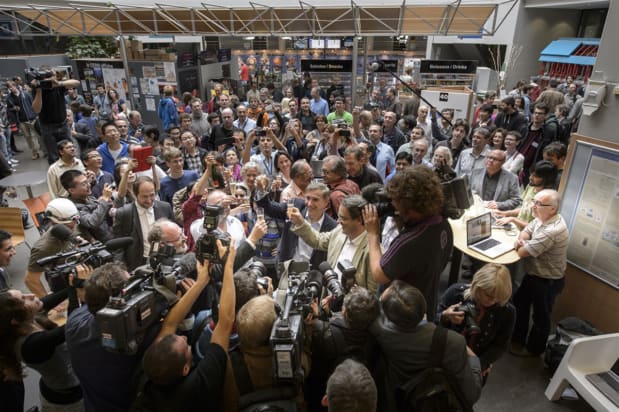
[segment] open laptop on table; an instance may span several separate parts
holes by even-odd
[[[491,259],[494,259],[514,249],[513,242],[506,243],[498,240],[492,237],[492,220],[491,213],[489,212],[468,220],[467,223],[467,247]]]
[[[586,377],[590,382],[594,386],[618,407],[619,407],[619,358],[614,364],[610,371],[586,375]]]

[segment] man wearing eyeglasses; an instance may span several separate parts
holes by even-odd
[[[78,228],[81,234],[90,241],[97,240],[95,241],[105,242],[112,239],[111,220],[108,215],[111,208],[113,206],[112,199],[113,187],[109,184],[104,185],[101,196],[96,200],[92,195],[91,186],[87,176],[84,172],[77,170],[68,170],[62,174],[60,180],[63,187],[69,194],[68,199],[72,201],[76,206],[79,212],[80,218]]]
[[[479,195],[484,202],[484,206],[489,209],[502,210],[510,210],[520,206],[522,200],[520,196],[520,190],[517,176],[514,174],[502,168],[506,158],[503,150],[492,150],[485,158],[485,169],[473,169],[470,176],[470,180],[471,190]]]
[[[535,219],[528,224],[520,234],[515,244],[517,252],[524,262],[525,275],[520,286],[514,296],[514,303],[516,307],[517,317],[512,339],[511,353],[517,356],[537,356],[544,352],[551,325],[551,312],[555,299],[564,287],[564,277],[566,265],[569,235],[566,223],[563,218],[558,212],[560,199],[557,191],[547,189],[535,194],[532,212]],[[533,309],[532,326],[529,331],[529,318],[531,305]]]
[[[10,284],[9,274],[7,272],[5,268],[9,266],[12,258],[16,253],[15,247],[12,241],[12,234],[4,230],[0,229],[0,290],[4,289],[9,288]]]

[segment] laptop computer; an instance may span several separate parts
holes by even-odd
[[[468,220],[467,223],[467,247],[491,259],[494,259],[514,249],[513,243],[502,242],[492,237],[492,220],[491,213],[489,212]]]
[[[586,375],[586,377],[590,382],[594,386],[618,407],[619,407],[619,358],[614,364],[610,371],[599,373]]]

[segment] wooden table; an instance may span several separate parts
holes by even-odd
[[[515,250],[513,250],[494,259],[491,259],[486,256],[468,248],[467,244],[466,225],[466,221],[472,217],[465,215],[459,219],[448,219],[453,233],[453,242],[454,248],[452,258],[448,284],[450,285],[458,281],[458,277],[461,263],[462,253],[465,253],[473,258],[484,262],[501,264],[506,265],[517,262],[520,258]],[[494,229],[493,227],[491,236],[502,242],[514,243],[520,231],[516,227],[509,232],[503,229]]]

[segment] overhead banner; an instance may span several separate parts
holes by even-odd
[[[352,72],[352,60],[301,60],[301,70],[304,72]]]
[[[477,65],[477,61],[453,60],[421,60],[420,73],[430,73],[437,74],[441,73],[458,74],[467,74],[476,73]]]

